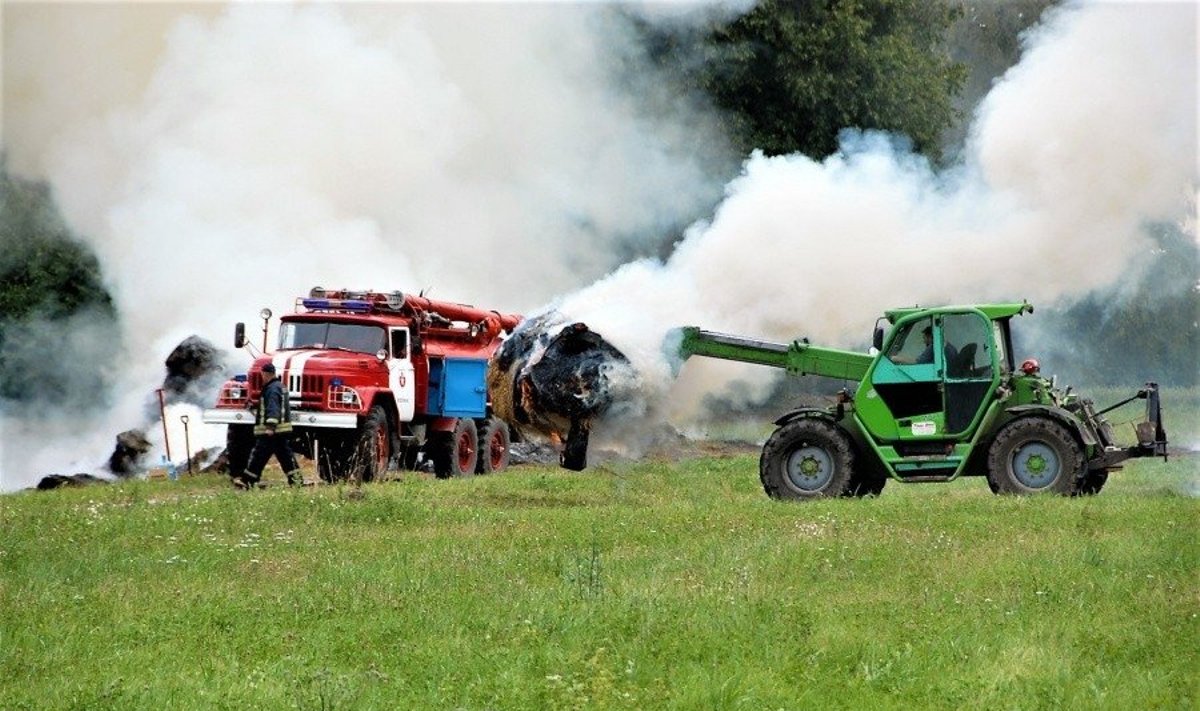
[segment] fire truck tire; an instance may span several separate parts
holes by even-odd
[[[346,475],[349,456],[348,438],[340,432],[321,435],[318,440],[317,453],[318,458],[317,465],[318,473],[321,480],[330,483],[343,479]]]
[[[1086,465],[1083,448],[1063,425],[1045,417],[1031,416],[1014,420],[1003,427],[996,436],[988,451],[988,479],[997,494],[1028,495],[1042,493],[1073,495]]]
[[[452,432],[438,432],[433,435],[431,443],[432,454],[436,476],[440,478],[474,476],[478,457],[478,434],[474,421],[467,418],[459,418]]]
[[[489,417],[478,429],[479,450],[476,473],[485,474],[501,471],[507,467],[509,460],[510,433],[507,424],[503,421],[495,417]]]
[[[226,455],[230,477],[240,476],[244,471],[249,461],[250,454],[254,444],[254,438],[252,426],[248,425],[228,425],[227,432]]]
[[[368,482],[385,478],[391,456],[390,442],[391,438],[387,412],[383,407],[376,405],[370,411],[359,431],[349,466],[348,477],[354,480]]]
[[[833,423],[814,418],[800,418],[782,425],[770,437],[764,446],[760,460],[760,478],[765,491],[771,498],[786,499],[809,499],[841,496],[849,488],[853,467],[853,450],[849,438]]]
[[[407,471],[416,471],[418,466],[418,459],[420,452],[419,446],[409,444],[401,448],[398,458],[400,469]]]

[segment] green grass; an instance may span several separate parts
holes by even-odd
[[[1197,458],[1140,461],[1114,477],[1101,495],[1084,499],[994,497],[982,481],[890,486],[879,499],[786,504],[767,500],[758,485],[756,456],[614,465],[578,473],[526,467],[483,479],[436,481],[423,476],[363,487],[361,499],[341,487],[233,492],[216,476],[13,495],[0,498],[0,707],[69,709],[716,708],[1196,708],[1200,662],[1199,499],[1182,494],[1197,487]]]

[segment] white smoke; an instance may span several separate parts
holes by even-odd
[[[838,154],[819,162],[802,156],[750,157],[709,224],[696,224],[666,263],[647,261],[625,266],[588,289],[565,298],[560,308],[606,336],[660,387],[649,399],[669,403],[677,420],[695,411],[703,395],[737,383],[730,396],[757,397],[774,370],[695,359],[673,383],[661,347],[665,326],[689,324],[787,342],[802,335],[830,345],[866,344],[875,319],[886,308],[906,305],[1029,300],[1036,304],[1107,285],[1135,272],[1153,245],[1142,229],[1151,221],[1177,222],[1195,238],[1196,159],[1196,8],[1191,5],[1139,5],[1099,4],[1056,12],[1030,40],[1023,60],[1001,79],[975,115],[964,166],[938,171],[890,136],[847,132]]]
[[[432,296],[512,311],[527,309],[609,272],[625,254],[699,214],[721,194],[716,166],[729,165],[722,137],[685,103],[653,92],[654,81],[627,92],[609,70],[627,42],[619,16],[599,5],[169,5],[9,4],[4,7],[5,145],[13,171],[48,179],[71,227],[95,247],[121,316],[125,343],[116,408],[67,439],[45,438],[18,426],[5,428],[6,452],[22,451],[0,463],[5,489],[21,486],[87,452],[93,462],[104,461],[116,432],[138,424],[146,395],[163,379],[163,359],[180,340],[194,332],[224,345],[235,320],[250,320],[263,304],[281,313],[313,285],[415,290],[433,286]],[[221,427],[202,433],[192,430],[196,446],[222,442]],[[645,113],[646,104],[664,108],[662,119]]]

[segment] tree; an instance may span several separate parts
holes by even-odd
[[[839,133],[846,128],[887,130],[909,136],[916,150],[936,158],[940,134],[955,120],[952,98],[963,82],[966,68],[952,61],[944,48],[944,35],[961,9],[942,0],[763,0],[746,14],[731,21],[713,23],[697,32],[643,28],[651,57],[667,68],[684,86],[707,95],[713,104],[725,112],[727,129],[744,154],[756,148],[769,155],[800,152],[818,159],[836,151]]]
[[[0,400],[28,401],[33,400],[95,402],[104,391],[106,355],[116,351],[119,340],[113,303],[101,280],[99,264],[94,254],[72,234],[58,211],[47,185],[11,177],[0,157]]]
[[[943,134],[941,143],[943,152],[952,155],[958,152],[965,140],[975,108],[990,91],[995,81],[1020,60],[1023,34],[1038,23],[1049,10],[1060,4],[1061,0],[956,0],[961,11],[947,34],[947,47],[950,57],[966,67],[965,82],[953,100],[957,119]]]

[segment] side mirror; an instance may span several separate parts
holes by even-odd
[[[872,343],[874,348],[877,352],[882,350],[884,339],[884,328],[878,324],[874,330]]]
[[[381,349],[375,353],[376,357],[379,362],[386,362],[388,357],[388,351],[385,349]]]
[[[234,346],[237,350],[243,348],[246,343],[245,332],[245,323],[239,322],[235,324]]]

